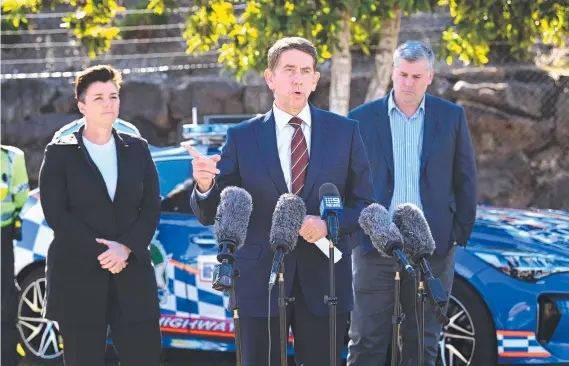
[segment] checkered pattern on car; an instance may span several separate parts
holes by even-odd
[[[517,358],[524,357],[537,357],[541,358],[546,357],[551,357],[551,354],[541,346],[537,340],[534,332],[498,330],[497,332],[498,354],[502,357],[513,357]]]

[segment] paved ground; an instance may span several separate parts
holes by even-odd
[[[175,350],[167,350],[164,355],[166,360],[162,363],[162,366],[231,366],[235,366],[235,355],[232,353],[198,351]],[[45,363],[39,364],[24,360],[20,364],[20,366],[63,366],[63,363]],[[119,366],[118,362],[110,360],[106,364],[106,366]],[[294,364],[290,358],[289,361],[289,366],[293,366]],[[111,355],[109,358],[113,358]]]
[[[164,354],[166,360],[162,363],[162,366],[186,366],[190,365],[195,366],[235,366],[235,355],[226,353],[216,352],[192,351],[169,351]],[[63,366],[63,363],[42,363],[40,364],[25,360],[21,361],[20,366]],[[111,355],[105,366],[119,366],[118,362]]]

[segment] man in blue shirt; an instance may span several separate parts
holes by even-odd
[[[389,210],[391,216],[398,205],[408,203],[418,206],[424,213],[436,244],[435,253],[429,259],[434,275],[441,280],[446,291],[450,293],[454,275],[455,245],[466,245],[474,224],[477,200],[475,157],[463,107],[425,93],[432,80],[434,69],[434,52],[422,42],[408,41],[395,50],[392,74],[393,88],[386,97],[361,106],[350,112],[348,117],[358,120],[369,160],[375,187],[374,199]],[[381,257],[371,244],[366,236],[353,252],[354,309],[352,313],[348,362],[348,366],[385,365],[391,336],[394,299],[394,259]],[[403,366],[414,366],[418,365],[417,344],[417,326],[414,318],[416,293],[415,283],[411,277],[404,273],[401,284],[401,302],[406,318],[402,325],[403,349]],[[425,314],[425,365],[435,366],[441,325],[427,303]]]

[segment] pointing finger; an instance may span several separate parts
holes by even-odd
[[[202,154],[189,144],[182,144],[182,146],[184,146],[189,153],[189,154],[195,158],[201,158],[205,156]]]

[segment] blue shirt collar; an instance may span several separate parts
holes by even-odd
[[[395,103],[394,98],[394,93],[393,89],[392,89],[389,94],[388,101],[388,113],[391,114],[392,110],[395,109],[401,113],[403,113]],[[424,114],[425,108],[425,94],[422,99],[419,107],[417,111],[422,111]],[[415,114],[417,113],[416,111]]]

